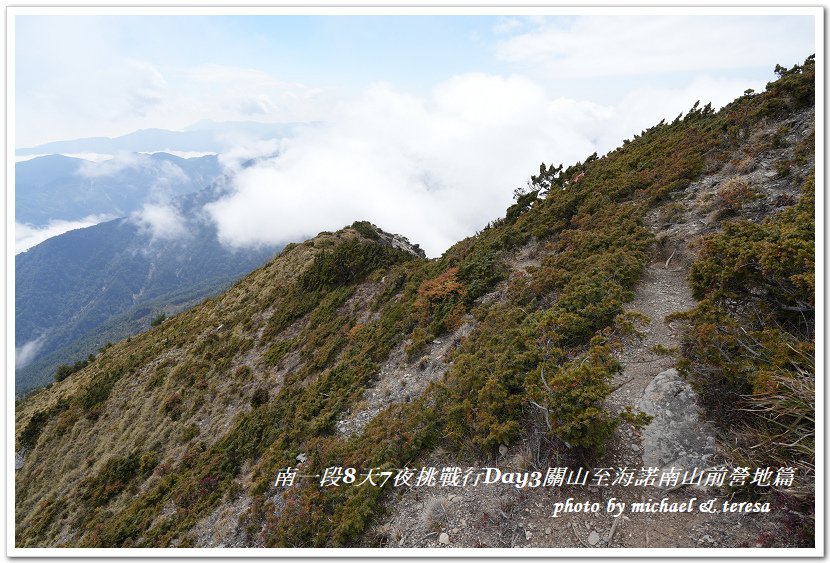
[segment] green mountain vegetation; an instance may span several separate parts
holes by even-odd
[[[748,93],[716,113],[708,104],[648,129],[608,154],[566,167],[543,165],[503,217],[429,261],[364,221],[292,246],[225,292],[101,352],[87,366],[16,404],[16,448],[23,459],[16,474],[16,546],[158,547],[207,545],[197,531],[206,519],[227,509],[246,546],[372,546],[369,528],[383,517],[388,487],[320,488],[313,483],[282,489],[272,487],[276,473],[303,460],[302,472],[317,475],[330,466],[391,469],[416,466],[436,451],[466,466],[499,454],[499,449],[540,433],[550,465],[590,463],[601,458],[619,426],[647,423],[633,408],[615,413],[604,404],[620,366],[616,353],[634,331],[635,319],[623,312],[658,242],[644,220],[655,211],[670,222],[673,199],[699,178],[730,160],[740,150],[759,152],[758,133],[814,106],[813,58],[791,69],[780,69],[780,77],[761,94]],[[750,215],[764,196],[738,184],[723,187],[711,233],[702,240],[690,278],[699,306],[685,314],[687,333],[680,366],[701,391],[703,406],[719,414],[723,433],[740,437],[735,459],[751,451],[753,463],[813,465],[814,182],[797,171],[814,166],[813,146],[803,143],[794,161],[780,164],[781,175],[796,195]],[[450,353],[445,373],[411,401],[389,402],[357,433],[338,432],[338,421],[356,411],[390,355],[400,348],[415,363],[439,340],[465,327],[472,327]],[[541,248],[538,262],[517,268],[525,248]],[[809,508],[814,491],[797,491]]]

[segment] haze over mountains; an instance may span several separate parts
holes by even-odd
[[[123,152],[169,152],[173,151],[222,153],[232,147],[234,142],[242,138],[251,141],[283,138],[294,134],[298,128],[308,124],[302,123],[217,122],[209,120],[202,120],[181,131],[175,131],[156,128],[142,129],[119,137],[95,137],[56,141],[32,147],[16,149],[15,154],[19,156],[29,155],[95,153],[102,154],[115,154]]]
[[[216,155],[185,159],[166,153],[145,154],[123,153],[111,159],[98,162],[54,154],[16,163],[16,189],[15,210],[17,222],[39,227],[44,226],[55,220],[75,221],[91,215],[122,217],[137,211],[148,200],[164,200],[199,190],[212,183],[222,172]]]
[[[244,147],[254,147],[255,155],[275,153],[281,140],[295,135],[304,126],[314,127],[314,123],[219,122],[210,120],[202,120],[182,130],[144,129],[114,138],[102,137],[62,140],[16,150],[16,254],[49,238],[70,230],[89,226],[139,211],[145,202],[164,203],[176,196],[197,191],[211,184],[222,172],[218,154],[237,154]],[[242,162],[253,156],[242,155]]]
[[[224,150],[235,139],[245,139],[246,144],[266,142],[276,145],[280,138],[291,133],[298,124],[220,123],[204,121],[184,131],[144,130],[116,138],[99,138],[62,141],[17,151],[18,155],[48,152],[111,154],[111,158],[98,161],[51,153],[15,163],[16,212],[15,309],[16,387],[18,394],[51,382],[57,365],[79,361],[110,341],[116,341],[147,328],[153,316],[176,313],[225,287],[261,264],[281,247],[275,243],[233,250],[219,242],[215,225],[202,207],[227,193],[231,170],[223,168],[218,153],[186,158],[163,152],[146,153],[164,148],[188,154]]]
[[[268,246],[243,250],[230,250],[219,243],[214,226],[198,214],[199,208],[217,194],[209,188],[196,193],[180,197],[168,206],[155,208],[158,223],[149,226],[131,218],[120,218],[83,229],[74,230],[52,238],[17,256],[15,267],[17,290],[15,296],[16,345],[18,349],[16,385],[19,393],[49,383],[57,365],[78,361],[110,341],[116,341],[148,327],[153,316],[177,312],[216,292],[263,263],[279,248]]]

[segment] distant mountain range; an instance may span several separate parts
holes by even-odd
[[[15,163],[15,183],[16,189],[15,206],[16,222],[42,227],[54,220],[77,220],[90,215],[126,216],[139,209],[148,200],[163,200],[197,191],[213,183],[222,173],[216,154],[187,159],[165,153],[146,154],[123,153],[110,160],[96,162],[54,154]]]
[[[177,131],[153,128],[140,130],[118,137],[94,137],[52,142],[32,147],[16,149],[16,155],[70,154],[87,153],[117,154],[123,152],[169,152],[174,151],[222,153],[235,146],[240,139],[252,140],[275,139],[291,136],[300,127],[314,124],[299,123],[216,122],[205,120],[192,125],[183,131]]]
[[[44,155],[15,163],[15,222],[48,234],[59,221],[74,229],[46,240],[15,257],[15,306],[16,392],[21,393],[51,382],[57,365],[79,361],[110,341],[117,341],[148,328],[152,317],[179,312],[220,291],[261,264],[278,250],[276,246],[237,251],[224,248],[217,239],[215,227],[200,215],[201,207],[222,194],[226,181],[217,154],[245,143],[292,136],[304,123],[215,122],[205,119],[181,131],[147,129],[114,138],[99,137],[60,141],[15,150],[18,156]],[[120,218],[81,229],[77,225],[108,217]],[[77,156],[93,153],[112,157],[104,160],[89,160]],[[185,158],[170,152],[215,154]],[[164,222],[168,232],[158,232],[158,221]],[[147,206],[152,206],[155,216],[148,213]]]
[[[234,251],[223,247],[217,239],[214,225],[200,218],[198,210],[217,195],[215,187],[177,198],[168,209],[181,220],[181,236],[159,240],[146,228],[134,220],[123,218],[68,232],[52,238],[17,256],[15,262],[15,342],[19,349],[28,344],[26,352],[31,362],[16,371],[16,388],[19,393],[49,383],[58,365],[82,359],[109,341],[116,341],[149,327],[151,317],[180,311],[215,293],[260,265],[277,251],[277,247]]]

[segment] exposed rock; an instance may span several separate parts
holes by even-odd
[[[654,417],[652,421],[643,431],[643,465],[665,468],[672,466],[680,468],[705,467],[715,452],[715,439],[713,427],[701,420],[695,394],[690,385],[681,379],[677,371],[673,368],[659,373],[647,387],[638,406],[640,410]]]
[[[472,332],[476,322],[469,314],[461,326],[441,340],[428,345],[424,355],[418,360],[410,360],[405,351],[405,341],[391,351],[389,356],[380,369],[375,383],[364,392],[364,400],[335,424],[338,432],[345,437],[362,432],[371,420],[385,408],[392,404],[404,403],[413,400],[423,392],[430,382],[438,380],[444,375],[449,366],[449,356],[460,341]]]
[[[418,244],[413,244],[405,237],[399,235],[386,232],[374,225],[372,225],[376,230],[380,240],[384,243],[397,249],[405,251],[422,258],[427,258],[424,250],[420,248]]]
[[[588,542],[591,546],[595,546],[599,543],[600,539],[600,535],[599,534],[596,530],[592,530],[588,536],[587,540]]]
[[[448,545],[450,542],[449,536],[446,532],[442,532],[439,537],[439,543],[443,545]]]

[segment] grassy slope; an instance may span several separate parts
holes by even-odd
[[[17,476],[16,543],[22,545],[155,546],[188,545],[187,531],[217,505],[244,493],[254,500],[240,521],[258,545],[344,546],[356,541],[377,512],[383,489],[351,487],[333,491],[310,486],[291,489],[279,502],[281,517],[275,516],[274,492],[269,486],[277,469],[295,464],[296,454],[306,453],[310,473],[334,464],[358,467],[403,467],[438,445],[462,458],[491,450],[516,438],[524,425],[541,423],[531,400],[548,408],[552,435],[583,457],[599,451],[619,421],[601,407],[617,364],[610,353],[622,306],[643,270],[653,237],[641,222],[646,211],[698,177],[706,159],[724,158],[760,120],[813,103],[811,67],[778,81],[767,93],[739,99],[719,113],[697,108],[675,122],[654,127],[603,158],[541,175],[551,187],[547,198],[523,197],[506,215],[480,233],[453,246],[440,260],[424,261],[380,246],[365,232],[349,229],[292,247],[226,292],[140,336],[114,345],[87,368],[20,403],[16,411],[17,439],[30,452]],[[370,423],[364,433],[346,439],[333,432],[336,419],[357,402],[392,349],[405,340],[413,357],[430,339],[456,327],[469,311],[478,321],[476,329],[458,349],[446,377],[413,402],[389,407]],[[530,240],[546,246],[541,266],[509,277],[505,262]],[[483,305],[479,298],[499,285],[501,298]]]

